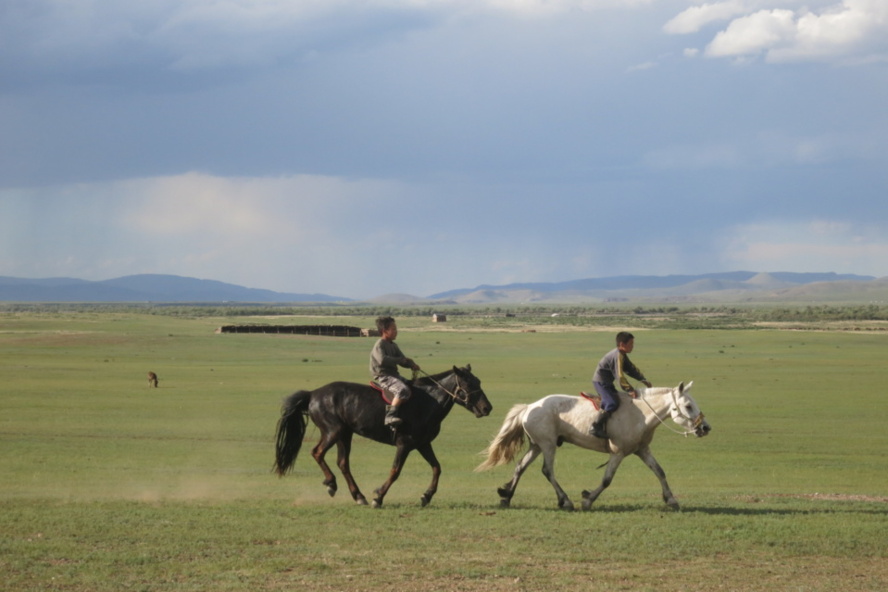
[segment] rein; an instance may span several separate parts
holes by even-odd
[[[423,370],[413,370],[413,377],[415,383],[416,377],[420,374],[424,375],[442,390],[456,401],[464,404],[468,404],[472,393],[460,384],[459,380],[459,376],[454,373],[456,380],[457,388],[454,390],[457,392],[452,392],[439,382],[432,376]],[[461,391],[465,393],[465,397],[461,398],[457,393]]]
[[[664,419],[660,417],[658,413],[653,408],[643,395],[640,399],[652,412],[655,418],[667,429],[672,432],[685,437],[696,434],[696,432],[691,430],[680,431],[665,423]],[[684,414],[679,407],[675,394],[675,389],[671,389],[673,404],[678,411],[679,416],[691,421],[695,429],[697,427],[703,422],[704,416],[702,412],[696,418],[692,418]],[[668,408],[666,413],[669,413]]]

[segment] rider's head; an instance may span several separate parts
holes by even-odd
[[[634,335],[626,331],[622,331],[617,334],[616,339],[616,344],[618,349],[626,353],[631,353],[634,346]]]
[[[397,335],[397,331],[395,319],[390,316],[381,316],[376,319],[376,326],[381,336],[388,339],[394,339]]]

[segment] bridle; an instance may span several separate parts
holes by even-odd
[[[677,398],[674,388],[670,390],[673,402],[667,412],[671,415],[686,419],[691,423],[693,430],[680,431],[665,423],[664,418],[661,418],[657,412],[653,408],[643,395],[640,400],[646,404],[660,423],[662,425],[672,432],[686,437],[690,435],[696,435],[696,431],[702,424],[704,420],[704,415],[702,411],[695,417],[691,417],[683,412]],[[676,409],[676,414],[672,415],[672,409]]]
[[[456,381],[456,387],[453,392],[450,390],[428,373],[422,370],[413,370],[414,382],[419,374],[424,375],[442,390],[457,402],[468,408],[473,396],[477,393],[482,392],[481,389],[470,391],[460,383],[460,377],[455,371],[453,374]]]

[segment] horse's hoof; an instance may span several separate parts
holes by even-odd
[[[560,509],[564,511],[571,512],[575,511],[574,510],[574,506],[571,502],[567,502],[559,505]]]
[[[667,502],[667,507],[672,510],[675,511],[680,511],[680,506],[678,502],[674,500],[670,501],[672,502]]]
[[[509,508],[510,506],[510,499],[506,498],[501,498],[500,501],[500,507],[503,508]]]
[[[430,502],[430,500],[427,496],[423,495],[420,500],[421,506],[422,507],[426,507]]]
[[[355,501],[357,505],[365,506],[369,504],[367,501],[363,496],[359,496]]]
[[[372,508],[377,509],[381,508],[382,507],[382,503],[381,500],[375,499],[374,499],[372,503]]]

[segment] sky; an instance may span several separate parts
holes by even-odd
[[[694,274],[737,270],[850,273],[888,277],[888,2],[882,0],[143,0],[0,0],[0,276],[101,280],[142,273],[175,274],[285,292],[326,294],[355,300],[396,293],[426,296],[456,288],[630,275]]]

